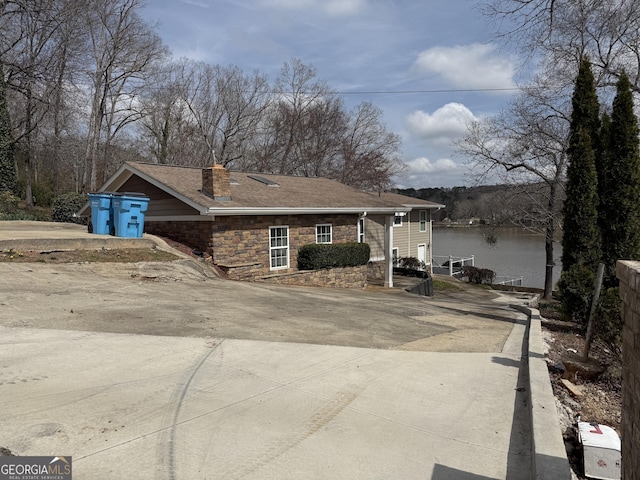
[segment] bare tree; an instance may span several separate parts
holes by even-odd
[[[220,163],[229,167],[242,166],[250,144],[249,139],[255,133],[262,117],[272,103],[272,94],[265,76],[256,71],[249,75],[244,75],[238,67],[231,66],[226,68],[219,67],[215,69],[216,75],[217,105],[219,113],[219,122],[216,128],[219,134],[216,138],[216,154]]]
[[[546,266],[545,271],[545,298],[551,298],[553,286],[554,248],[554,238],[559,222],[560,207],[563,196],[564,176],[567,159],[566,151],[568,130],[568,120],[554,104],[553,98],[544,98],[547,89],[537,89],[525,92],[501,114],[495,117],[475,122],[470,125],[466,137],[458,143],[458,152],[468,158],[471,166],[480,178],[487,178],[495,175],[506,183],[516,186],[518,193],[526,195],[528,200],[537,204],[535,219],[529,218],[529,225],[541,225],[545,239]],[[532,192],[530,184],[541,184],[545,187]]]
[[[636,92],[640,92],[640,12],[636,0],[617,0],[613,1],[589,0],[558,1],[552,0],[485,0],[481,7],[481,12],[494,21],[500,36],[505,42],[519,47],[525,61],[535,60],[549,72],[553,71],[556,82],[562,80],[567,86],[574,79],[580,59],[586,55],[591,61],[598,86],[614,86],[622,70],[626,71]]]
[[[546,125],[550,117],[554,119],[554,144],[566,146],[567,140],[560,140],[568,135],[571,89],[581,60],[585,56],[590,59],[601,97],[611,96],[615,84],[623,71],[627,72],[635,92],[640,94],[640,11],[635,0],[619,0],[608,2],[597,0],[575,0],[563,2],[552,0],[485,0],[481,7],[482,13],[495,22],[499,37],[507,44],[516,46],[523,57],[523,66],[535,62],[540,73],[538,79],[545,78],[544,89],[557,95],[543,95],[535,90],[529,90],[528,112],[522,110],[514,117],[512,112],[508,117],[526,119],[526,126]],[[507,149],[506,153],[514,153],[513,160],[489,163],[494,165],[499,164],[508,171],[525,171],[547,183],[549,226],[560,201],[565,160],[553,146],[546,158],[547,166],[542,170],[525,166],[516,167],[522,150]],[[482,148],[477,138],[487,134],[494,135],[499,143],[504,135],[501,131],[480,132],[475,125],[471,131],[466,151],[475,159],[492,159],[494,152]],[[547,227],[547,278],[545,284],[545,296],[550,292],[550,247],[552,229]],[[500,119],[496,119],[496,125],[510,126]],[[475,154],[469,151],[469,145],[475,145]],[[516,143],[529,146],[530,141]],[[477,165],[487,165],[478,160]]]
[[[107,147],[120,128],[139,116],[139,113],[131,110],[131,102],[137,97],[140,84],[144,81],[145,75],[155,61],[162,59],[167,51],[152,28],[141,19],[137,12],[141,5],[141,0],[90,0],[90,7],[86,12],[91,70],[90,76],[91,98],[87,145],[85,159],[90,175],[89,188],[96,189],[105,174],[106,158],[98,154],[104,126],[106,129],[105,142]]]
[[[188,61],[182,60],[178,62],[168,62],[157,66],[150,74],[152,86],[140,100],[144,114],[141,124],[141,135],[154,161],[161,164],[179,163],[175,155],[179,153],[179,147],[175,144],[188,141],[183,137],[177,136],[182,129],[185,121],[186,105],[183,101],[185,94],[185,87],[183,83],[183,73]]]
[[[77,12],[79,3],[68,0],[50,0],[46,1],[22,0],[20,1],[4,2],[0,11],[0,52],[8,69],[8,86],[13,92],[14,110],[17,114],[14,118],[16,137],[24,161],[25,177],[25,198],[27,207],[33,207],[32,177],[37,175],[37,167],[38,136],[42,137],[44,120],[59,94],[62,87],[61,77],[64,73],[65,58],[64,54],[69,45],[68,38],[63,33],[65,28]]]
[[[342,138],[341,154],[342,158],[334,177],[344,183],[362,188],[378,191],[385,190],[391,186],[391,177],[402,173],[405,168],[399,157],[401,141],[399,136],[387,130],[382,120],[382,110],[371,103],[365,102],[359,105],[350,113],[347,128]]]
[[[266,118],[262,148],[257,154],[257,163],[261,165],[263,169],[283,174],[304,171],[305,153],[299,148],[310,142],[305,142],[307,125],[313,125],[315,121],[312,117],[319,114],[319,110],[326,110],[335,113],[335,103],[331,106],[333,94],[325,82],[318,80],[316,70],[311,66],[303,64],[300,60],[294,59],[289,63],[285,63],[275,83],[275,91],[278,98]]]

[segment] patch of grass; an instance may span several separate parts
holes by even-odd
[[[433,286],[435,291],[460,291],[464,289],[460,286],[454,283],[448,282],[441,280],[434,279],[433,282]]]
[[[0,262],[41,263],[55,263],[114,262],[124,263],[147,262],[151,261],[155,262],[172,261],[180,258],[171,253],[153,248],[143,248],[141,249],[113,249],[91,250],[76,250],[44,252],[33,251],[17,252],[9,250],[0,253]]]
[[[563,318],[561,308],[561,303],[556,300],[547,300],[541,299],[538,306],[541,316],[547,319],[561,320]]]

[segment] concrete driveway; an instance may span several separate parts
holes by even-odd
[[[396,290],[370,289],[359,291],[280,287],[230,282],[208,276],[191,260],[171,264],[107,265],[103,264],[53,265],[0,263],[0,445],[20,455],[72,455],[75,479],[232,479],[236,478],[331,479],[477,479],[529,478],[530,446],[521,360],[525,318],[505,305],[518,299],[463,293],[427,299]]]

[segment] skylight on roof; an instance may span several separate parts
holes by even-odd
[[[250,178],[254,180],[264,184],[268,186],[275,187],[279,187],[279,184],[263,177],[255,175],[248,175],[248,178]]]

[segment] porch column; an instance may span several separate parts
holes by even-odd
[[[385,263],[385,269],[384,288],[392,288],[393,286],[393,233],[394,215],[390,216],[385,216],[385,234],[384,241]]]
[[[433,253],[432,249],[433,239],[433,229],[431,211],[427,210],[429,219],[428,223],[429,239],[428,237],[429,242],[427,252],[428,257],[427,258],[429,262],[429,273],[433,276]]]

